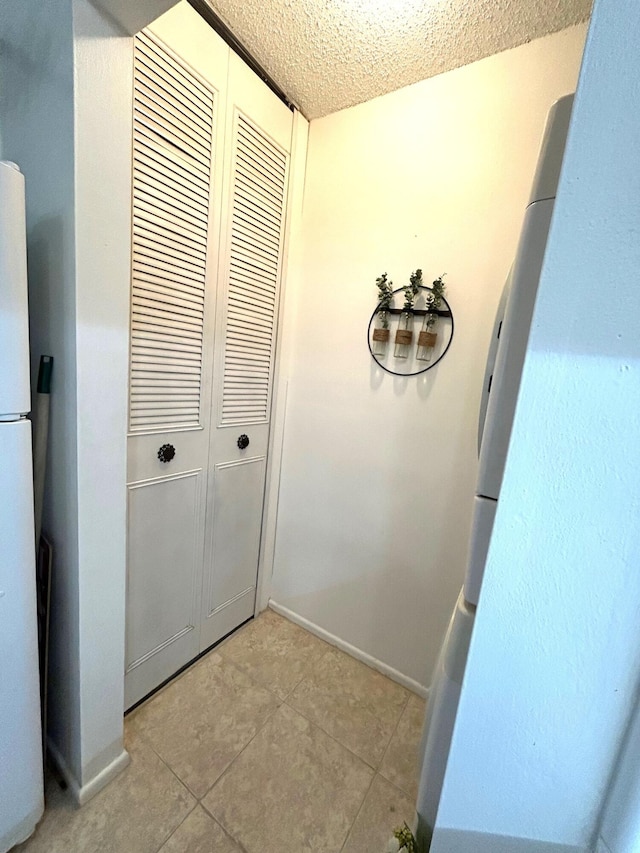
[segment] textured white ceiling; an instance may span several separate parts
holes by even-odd
[[[588,19],[592,0],[207,0],[214,10],[307,118],[317,118],[559,30]]]

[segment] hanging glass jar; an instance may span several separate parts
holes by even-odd
[[[373,331],[372,340],[372,351],[374,355],[381,356],[386,355],[388,343],[390,335],[389,324],[389,314],[387,310],[378,311],[377,318],[377,324]]]
[[[394,354],[395,358],[407,358],[409,354],[413,338],[413,312],[403,310],[399,318],[398,328],[396,332]]]
[[[437,339],[437,333],[435,329],[438,318],[438,315],[431,313],[426,313],[423,322],[421,331],[419,332],[418,339],[416,356],[417,360],[427,362],[431,361],[434,351]]]

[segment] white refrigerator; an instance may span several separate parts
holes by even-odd
[[[30,395],[24,178],[16,164],[0,161],[0,853],[4,853],[32,833],[44,809],[38,658],[31,423],[27,418],[30,407]]]
[[[429,850],[442,788],[477,605],[479,601],[484,569],[499,496],[531,322],[554,204],[573,102],[573,95],[566,95],[552,106],[547,120],[529,202],[526,208],[516,256],[498,308],[486,366],[479,421],[479,472],[475,490],[469,551],[464,584],[452,616],[440,654],[431,688],[421,747],[421,768],[417,807],[417,834],[421,850]]]

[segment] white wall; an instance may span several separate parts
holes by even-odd
[[[43,530],[52,539],[55,551],[55,579],[53,585],[50,675],[50,734],[72,770],[80,776],[81,762],[79,736],[80,726],[78,630],[78,562],[76,401],[75,312],[74,158],[72,9],[70,0],[52,0],[44,5],[37,0],[4,0],[0,52],[2,158],[15,160],[21,167],[26,179],[32,385],[34,389],[40,354],[55,356],[51,403],[49,452]]]
[[[132,41],[84,0],[74,0],[76,241],[76,310],[78,501],[79,564],[79,640],[81,664],[82,776],[81,789],[113,762],[122,762],[123,680],[126,559],[126,455],[131,225]]]
[[[277,518],[287,400],[287,376],[294,330],[294,298],[296,275],[300,262],[302,217],[309,128],[309,122],[297,109],[293,116],[292,139],[290,158],[290,177],[287,204],[287,225],[283,250],[284,261],[280,287],[280,297],[274,387],[273,385],[267,473],[256,600],[256,612],[264,610],[269,603],[277,529]]]
[[[640,21],[634,0],[599,0],[595,6],[541,282],[508,458],[435,835],[434,853],[503,849],[495,838],[508,835],[590,850],[601,802],[635,699],[640,677],[640,525],[640,388],[638,196],[640,189],[637,154],[640,144]],[[464,832],[487,834],[485,847]],[[509,850],[537,848],[510,843]]]
[[[422,685],[428,685],[442,635],[463,578],[476,466],[476,425],[485,354],[499,295],[514,253],[549,104],[575,87],[586,30],[581,25],[311,123],[303,222],[303,258],[293,298],[294,327],[290,363],[284,368],[289,384],[272,596],[273,600]],[[457,330],[451,350],[437,368],[418,379],[395,379],[374,368],[365,340],[368,319],[376,303],[375,278],[386,270],[398,287],[420,266],[428,282],[445,271]]]
[[[178,0],[136,0],[132,2],[128,0],[89,0],[94,7],[124,32],[134,35],[173,6],[177,4]]]

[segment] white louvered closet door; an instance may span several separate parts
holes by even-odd
[[[199,654],[203,564],[205,544],[211,400],[224,139],[226,119],[225,103],[229,49],[186,3],[181,3],[134,39],[133,209],[129,431],[128,442],[128,542],[125,700],[128,708]],[[165,446],[164,458],[174,457],[163,463],[157,453]]]
[[[262,523],[282,261],[293,115],[234,53],[230,54],[219,288],[215,346],[215,371],[212,415],[207,546],[203,588],[201,646],[206,648],[253,615]]]

